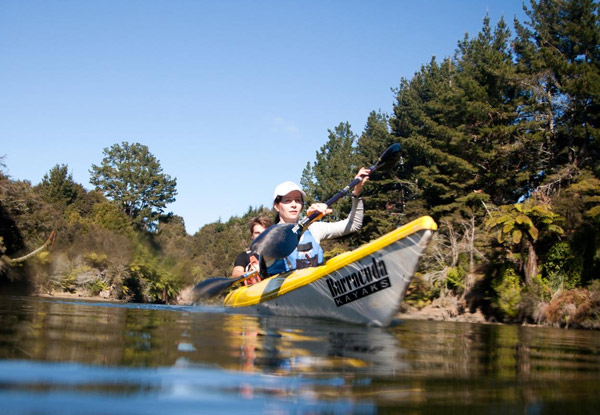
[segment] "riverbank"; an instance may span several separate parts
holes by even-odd
[[[67,292],[51,291],[53,292],[42,293],[38,293],[33,296],[45,298],[64,299],[76,300],[95,301],[113,303],[125,303],[126,301],[108,297],[104,296],[93,296],[86,293],[80,292]]]
[[[451,321],[477,323],[485,323],[489,324],[498,322],[487,320],[483,314],[479,311],[472,313],[458,308],[451,302],[446,301],[447,304],[443,305],[439,302],[433,302],[432,304],[420,309],[406,304],[403,305],[402,309],[398,314],[398,318],[402,319],[421,320],[444,321]],[[123,303],[126,301],[103,296],[93,296],[86,292],[69,292],[53,291],[45,293],[39,293],[35,296],[46,298],[108,302]],[[189,306],[193,305],[192,286],[183,290],[178,297],[175,305]]]
[[[478,310],[475,312],[463,311],[461,312],[457,311],[455,307],[445,306],[447,307],[442,307],[434,305],[427,306],[420,309],[408,305],[404,305],[398,314],[398,318],[403,319],[418,320],[449,321],[475,323],[488,324],[501,324],[494,320],[493,321],[489,320]]]
[[[492,316],[487,316],[478,309],[472,311],[456,298],[452,297],[437,298],[426,306],[418,308],[405,301],[397,316],[399,319],[462,322],[486,324],[506,324],[548,327],[556,327],[600,330],[600,323],[594,320],[576,324],[574,317],[556,321],[543,320],[537,323],[527,321],[499,322]],[[86,292],[67,292],[54,291],[35,294],[39,297],[76,300],[122,303],[126,301],[100,295],[94,296]],[[191,286],[182,291],[173,305],[189,306],[194,304]],[[574,304],[566,305],[566,309],[572,309],[571,315],[575,315],[578,311]],[[600,310],[593,311],[600,315]],[[554,305],[550,304],[545,307],[551,307]],[[220,303],[217,299],[214,303]]]

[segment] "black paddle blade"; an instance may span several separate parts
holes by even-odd
[[[380,157],[375,166],[379,170],[385,170],[393,168],[398,162],[400,158],[401,154],[401,145],[398,143],[394,143],[388,147]]]
[[[216,277],[207,279],[195,285],[193,289],[194,303],[201,299],[207,299],[218,295],[224,291],[238,281],[240,279],[235,279],[223,277]]]
[[[294,232],[295,224],[275,224],[268,228],[256,238],[255,238],[250,247],[251,252],[259,254],[267,262],[274,259],[278,259],[286,257],[292,253],[297,246],[301,235]]]

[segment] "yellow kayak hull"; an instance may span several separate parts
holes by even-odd
[[[224,301],[224,305],[237,313],[242,313],[329,318],[361,324],[380,326],[387,326],[397,313],[417,266],[418,262],[437,228],[435,221],[430,216],[424,216],[356,249],[337,256],[319,266],[299,270],[271,277],[251,286],[241,287],[229,293]]]

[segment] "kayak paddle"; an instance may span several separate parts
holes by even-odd
[[[275,224],[268,228],[253,241],[250,248],[251,251],[258,254],[267,261],[286,257],[292,253],[296,248],[303,232],[320,214],[320,212],[315,212],[295,224]],[[400,155],[401,147],[398,142],[389,146],[370,169],[369,175],[376,170],[383,170],[391,168],[398,162]],[[328,207],[344,196],[365,177],[360,178],[356,178],[350,183],[326,202]]]
[[[230,287],[239,282],[242,282],[258,275],[260,271],[256,270],[254,271],[250,271],[236,278],[220,277],[209,278],[196,284],[193,289],[194,303],[201,299],[207,299],[218,295]]]

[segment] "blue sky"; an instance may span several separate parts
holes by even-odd
[[[167,210],[183,217],[190,235],[206,224],[244,214],[249,206],[270,205],[273,188],[284,180],[299,181],[304,167],[327,140],[329,130],[346,121],[359,136],[371,110],[391,113],[395,97],[390,89],[398,87],[402,78],[409,78],[434,56],[439,60],[452,55],[466,33],[475,37],[487,12],[494,26],[503,14],[511,29],[514,16],[525,22],[521,0],[316,1],[224,0],[220,1],[90,0],[0,0],[0,156],[4,156],[5,170],[13,179],[28,180],[35,184],[56,164],[67,164],[75,180],[90,190],[89,169],[102,161],[103,149],[124,141],[143,143],[160,161],[165,173],[177,178],[178,199]]]

